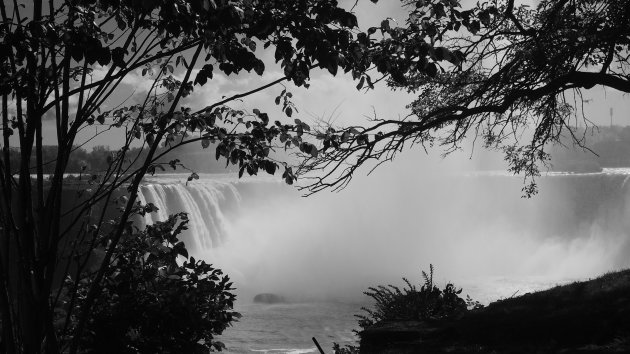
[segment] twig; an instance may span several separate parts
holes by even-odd
[[[315,337],[312,337],[312,339],[320,353],[323,354],[325,354],[323,350],[319,344]]]

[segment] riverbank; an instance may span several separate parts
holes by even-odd
[[[495,302],[482,309],[469,311],[459,318],[439,321],[392,321],[378,324],[361,333],[361,353],[550,353],[617,353],[630,351],[630,269],[607,274],[591,280],[578,282]]]

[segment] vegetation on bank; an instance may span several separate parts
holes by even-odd
[[[375,310],[368,310],[368,321],[362,315],[359,321],[361,342],[361,347],[347,346],[342,348],[335,343],[334,349],[337,354],[370,353],[415,353],[420,352],[443,353],[574,353],[608,353],[629,352],[630,345],[630,270],[609,273],[595,279],[559,286],[543,291],[531,293],[494,302],[485,307],[473,302],[468,302],[468,308],[461,307],[463,299],[455,299],[456,307],[444,306],[453,303],[455,297],[443,295],[450,294],[448,284],[443,291],[435,290],[428,292],[425,285],[418,292],[398,291],[391,286],[372,289],[365,293],[376,300]],[[439,308],[453,308],[445,315],[435,316],[423,314],[442,313]],[[439,301],[407,301],[411,299],[424,299],[431,298]],[[442,296],[426,296],[433,292]],[[426,309],[419,312],[418,308]]]
[[[365,314],[356,315],[360,330],[353,331],[359,335],[364,331],[376,325],[386,321],[427,321],[447,319],[461,317],[466,311],[483,307],[478,301],[474,301],[468,295],[465,299],[461,297],[462,289],[457,289],[454,284],[448,283],[442,290],[433,282],[434,268],[431,263],[428,273],[422,270],[423,283],[419,287],[411,283],[407,278],[402,278],[405,284],[402,288],[394,285],[380,285],[376,287],[370,287],[364,294],[374,300],[373,308],[362,307]],[[359,352],[359,347],[351,345],[343,347],[334,342],[333,351],[338,354],[351,354]]]

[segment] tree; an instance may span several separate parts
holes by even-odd
[[[546,149],[550,144],[561,143],[564,135],[586,150],[585,135],[577,135],[575,128],[581,118],[588,127],[588,117],[582,117],[583,91],[600,86],[630,93],[629,61],[628,52],[630,41],[630,9],[624,1],[611,0],[589,1],[565,0],[541,0],[534,10],[526,5],[515,6],[514,1],[483,1],[469,9],[462,9],[459,1],[445,0],[441,1],[403,1],[409,15],[404,25],[398,26],[392,21],[384,21],[379,28],[368,29],[368,33],[381,32],[384,39],[372,43],[368,49],[377,70],[391,87],[417,93],[417,98],[410,104],[411,114],[403,119],[375,119],[373,124],[363,127],[329,127],[317,133],[322,145],[320,154],[305,161],[297,171],[297,175],[311,175],[314,179],[307,187],[312,193],[328,188],[344,188],[359,167],[370,161],[382,162],[391,159],[406,146],[418,144],[424,146],[438,144],[444,146],[446,154],[458,149],[467,136],[481,140],[484,147],[503,151],[510,170],[515,173],[522,173],[529,182],[523,189],[526,196],[536,192],[535,177],[539,175],[539,168],[550,160]]]
[[[314,144],[301,137],[311,127],[296,119],[295,124],[271,123],[269,115],[259,110],[244,113],[225,104],[288,79],[298,86],[307,86],[310,71],[319,66],[335,76],[340,69],[371,86],[372,82],[366,71],[373,65],[371,34],[358,31],[356,17],[332,0],[239,0],[135,0],[131,1],[61,0],[22,2],[2,1],[0,32],[0,93],[2,97],[2,157],[0,161],[0,275],[0,304],[2,319],[2,349],[7,352],[78,352],[85,343],[85,333],[103,312],[101,299],[113,271],[126,257],[125,240],[141,232],[133,222],[134,215],[153,211],[154,205],[140,205],[136,194],[144,176],[166,166],[180,167],[179,160],[163,161],[165,154],[186,144],[199,143],[204,149],[215,143],[216,157],[238,165],[240,173],[257,174],[259,170],[274,174],[281,166],[270,154],[279,139],[281,147],[296,146],[311,157],[319,154]],[[265,69],[259,45],[272,52],[286,75],[264,86],[218,101],[199,111],[179,105],[182,98],[210,81],[218,70],[227,76],[245,71],[261,76]],[[87,171],[90,188],[72,186],[63,178],[76,149],[77,134],[90,125],[101,125],[124,136],[123,146],[112,153],[105,151],[106,166],[98,171],[96,166]],[[153,80],[149,92],[136,104],[119,106],[110,110],[101,109],[118,89],[123,79],[136,71]],[[46,121],[53,122],[57,145],[53,160],[44,155],[43,137]],[[276,99],[289,118],[296,111],[286,90]],[[67,291],[66,298],[82,300],[63,307],[55,293]],[[292,184],[296,177],[290,165],[285,165],[283,179]],[[56,322],[59,309],[66,311],[61,324]],[[220,322],[230,323],[224,308]],[[128,266],[137,270],[139,265],[131,261]],[[54,172],[44,175],[44,166]],[[193,172],[189,179],[199,178]],[[215,335],[225,327],[218,326]],[[69,279],[63,286],[60,279]]]

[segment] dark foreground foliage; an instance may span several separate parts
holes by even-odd
[[[424,282],[419,289],[406,278],[402,278],[406,285],[402,288],[394,285],[371,287],[364,294],[372,298],[375,302],[373,309],[363,307],[362,309],[367,314],[363,315],[357,315],[360,331],[354,330],[356,334],[384,321],[435,320],[460,317],[469,309],[482,307],[481,303],[473,301],[468,295],[465,300],[459,296],[463,289],[457,289],[454,284],[449,283],[442,289],[435,285],[433,278],[435,268],[431,264],[429,273],[422,271]],[[360,352],[358,347],[349,345],[342,348],[339,344],[334,343],[333,351],[338,354],[350,354]]]
[[[551,289],[498,301],[473,311],[465,311],[462,315],[417,321],[387,320],[379,322],[361,332],[360,353],[495,353],[499,354],[558,353],[630,353],[630,270],[623,270],[594,279],[556,287]],[[336,348],[338,353],[347,354],[360,352],[358,347]]]
[[[222,333],[240,315],[232,310],[235,299],[231,282],[221,271],[202,261],[189,257],[183,242],[179,241],[178,236],[186,227],[188,219],[185,213],[170,215],[168,221],[155,223],[122,239],[118,246],[118,252],[107,272],[101,294],[98,298],[82,339],[82,348],[89,353],[204,353],[225,348],[224,344],[215,340],[215,336]],[[56,310],[60,317],[58,323],[63,323],[68,307],[80,308],[93,278],[86,274],[78,289],[70,289],[76,283],[69,278],[61,295],[78,293],[77,298],[67,297],[61,302],[65,305]],[[61,336],[71,334],[74,328],[60,328]]]

